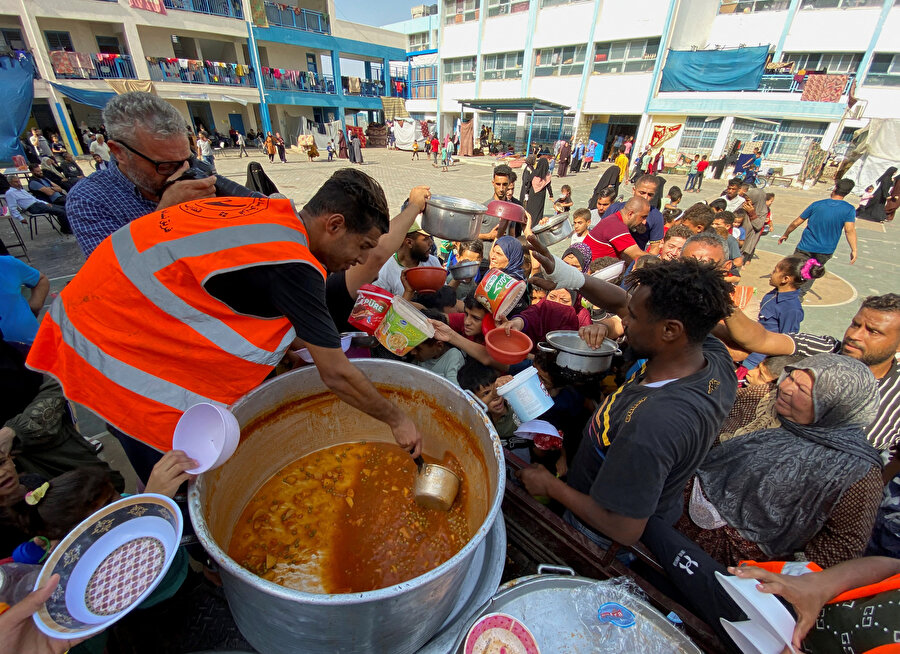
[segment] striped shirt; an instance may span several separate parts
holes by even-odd
[[[894,359],[888,373],[878,380],[880,400],[876,419],[867,427],[867,439],[873,446],[882,451],[887,450],[900,442],[900,367]],[[842,341],[829,336],[819,336],[803,333],[788,334],[794,342],[795,349],[794,353],[807,356],[825,353],[840,353]]]
[[[142,196],[135,185],[118,168],[113,158],[106,169],[96,171],[73,187],[66,199],[66,213],[77,241],[86,257],[108,236],[133,220],[156,210],[157,202],[148,200]]]

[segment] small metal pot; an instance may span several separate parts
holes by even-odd
[[[580,338],[577,331],[565,330],[550,331],[546,336],[546,345],[559,352],[556,361],[558,366],[571,371],[589,374],[605,372],[611,365],[613,356],[621,354],[616,342],[606,338],[600,348],[593,349]]]
[[[376,337],[365,332],[359,331],[355,331],[353,332],[345,332],[340,335],[343,337],[351,336],[350,348],[373,348],[377,343]]]
[[[465,261],[448,267],[452,279],[460,281],[473,279],[477,274],[481,264],[479,261]]]
[[[447,196],[432,195],[427,202],[422,217],[422,229],[435,237],[455,241],[463,241],[474,240],[481,231],[482,217],[488,207],[466,199]]]
[[[544,246],[548,247],[571,237],[574,229],[569,218],[569,213],[565,212],[551,219],[545,224],[533,228],[533,232],[535,236]]]
[[[421,456],[414,459],[418,468],[414,488],[414,498],[417,504],[426,508],[443,511],[448,511],[453,504],[459,489],[460,479],[453,471],[446,467],[437,464],[425,463]]]

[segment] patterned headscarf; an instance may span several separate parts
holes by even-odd
[[[563,259],[570,254],[574,255],[578,260],[581,266],[581,272],[587,273],[592,259],[592,252],[589,246],[584,243],[575,243],[565,250],[561,258]]]
[[[698,471],[703,491],[725,521],[740,532],[743,537],[758,544],[769,557],[784,557],[802,549],[822,527],[836,503],[847,489],[867,474],[873,466],[882,466],[879,452],[866,441],[865,428],[876,416],[879,399],[877,382],[866,364],[843,355],[821,353],[784,369],[779,385],[792,370],[804,370],[813,377],[812,397],[815,418],[811,424],[801,425],[781,417],[782,426],[736,437],[712,449]]]

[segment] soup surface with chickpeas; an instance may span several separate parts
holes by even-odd
[[[408,453],[392,442],[355,442],[336,445],[309,454],[281,469],[259,489],[244,508],[233,533],[228,555],[248,570],[269,581],[300,591],[334,594],[372,591],[406,581],[433,569],[457,553],[471,537],[466,516],[467,486],[460,462],[449,453],[440,463],[457,473],[462,481],[457,499],[449,512],[424,509],[415,503],[413,491],[417,468]]]

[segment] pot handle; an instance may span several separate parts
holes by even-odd
[[[488,411],[488,406],[470,390],[464,390],[465,395],[466,393],[486,414]]]
[[[539,564],[537,567],[537,575],[550,574],[562,574],[571,576],[575,576],[575,572],[571,567],[565,566],[561,566],[550,564]]]
[[[546,353],[550,353],[557,352],[555,348],[546,341],[538,341],[536,348]]]

